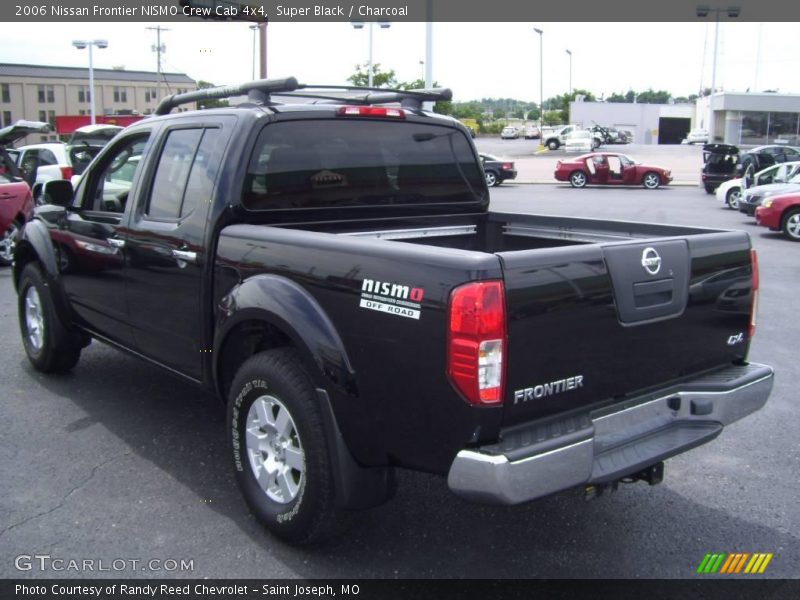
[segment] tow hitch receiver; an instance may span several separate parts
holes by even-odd
[[[600,497],[606,492],[613,492],[617,490],[619,483],[634,483],[641,480],[646,482],[652,486],[662,482],[664,474],[664,463],[661,461],[642,470],[617,480],[606,483],[598,484],[591,484],[586,486],[584,492],[584,498],[588,501]]]

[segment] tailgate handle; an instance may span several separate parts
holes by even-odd
[[[636,308],[647,308],[671,303],[673,299],[674,280],[671,278],[654,281],[635,283],[633,285],[633,293],[634,303]]]

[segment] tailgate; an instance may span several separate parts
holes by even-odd
[[[504,270],[508,323],[508,346],[504,414],[505,426],[600,404],[666,385],[682,378],[745,359],[749,345],[748,330],[752,300],[751,245],[745,232],[715,232],[689,236],[498,253]]]

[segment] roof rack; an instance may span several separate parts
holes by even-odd
[[[257,103],[267,104],[271,93],[294,91],[303,86],[293,77],[279,79],[265,79],[252,81],[235,86],[225,86],[203,89],[185,93],[169,95],[161,100],[155,112],[156,115],[165,115],[170,113],[173,108],[182,104],[203,100],[218,99],[247,94],[250,100]]]
[[[307,98],[322,100],[326,102],[342,102],[362,104],[380,104],[399,103],[405,108],[420,110],[424,102],[448,101],[452,99],[452,91],[448,88],[438,88],[407,90],[380,88],[347,86],[311,85],[301,84],[293,77],[281,79],[265,79],[252,81],[235,86],[224,86],[171,95],[161,100],[155,112],[156,115],[166,115],[176,106],[192,102],[211,99],[217,99],[246,94],[251,102],[267,105],[272,103],[270,98],[272,94],[288,97]],[[355,94],[335,95],[335,92],[359,92]]]
[[[347,86],[315,85],[300,85],[301,91],[278,95],[289,97],[314,98],[334,102],[344,102],[362,104],[380,104],[399,103],[405,108],[420,110],[424,102],[448,101],[452,99],[452,91],[448,88],[437,88],[408,90]],[[339,96],[324,93],[325,91],[336,92],[359,92],[356,94],[346,94]],[[319,93],[313,92],[320,89]]]

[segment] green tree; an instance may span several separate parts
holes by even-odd
[[[206,99],[208,100],[203,100],[198,103],[199,108],[203,109],[218,108],[225,107],[229,106],[229,101],[222,99]],[[198,80],[198,89],[206,89],[216,87],[213,83],[207,82],[208,81]]]
[[[373,63],[372,67],[373,79],[373,87],[395,88],[398,84],[395,71],[393,70],[382,71],[380,63]],[[360,87],[364,87],[368,86],[369,80],[369,71],[368,64],[357,64],[355,67],[355,73],[346,80],[350,82],[355,86]]]

